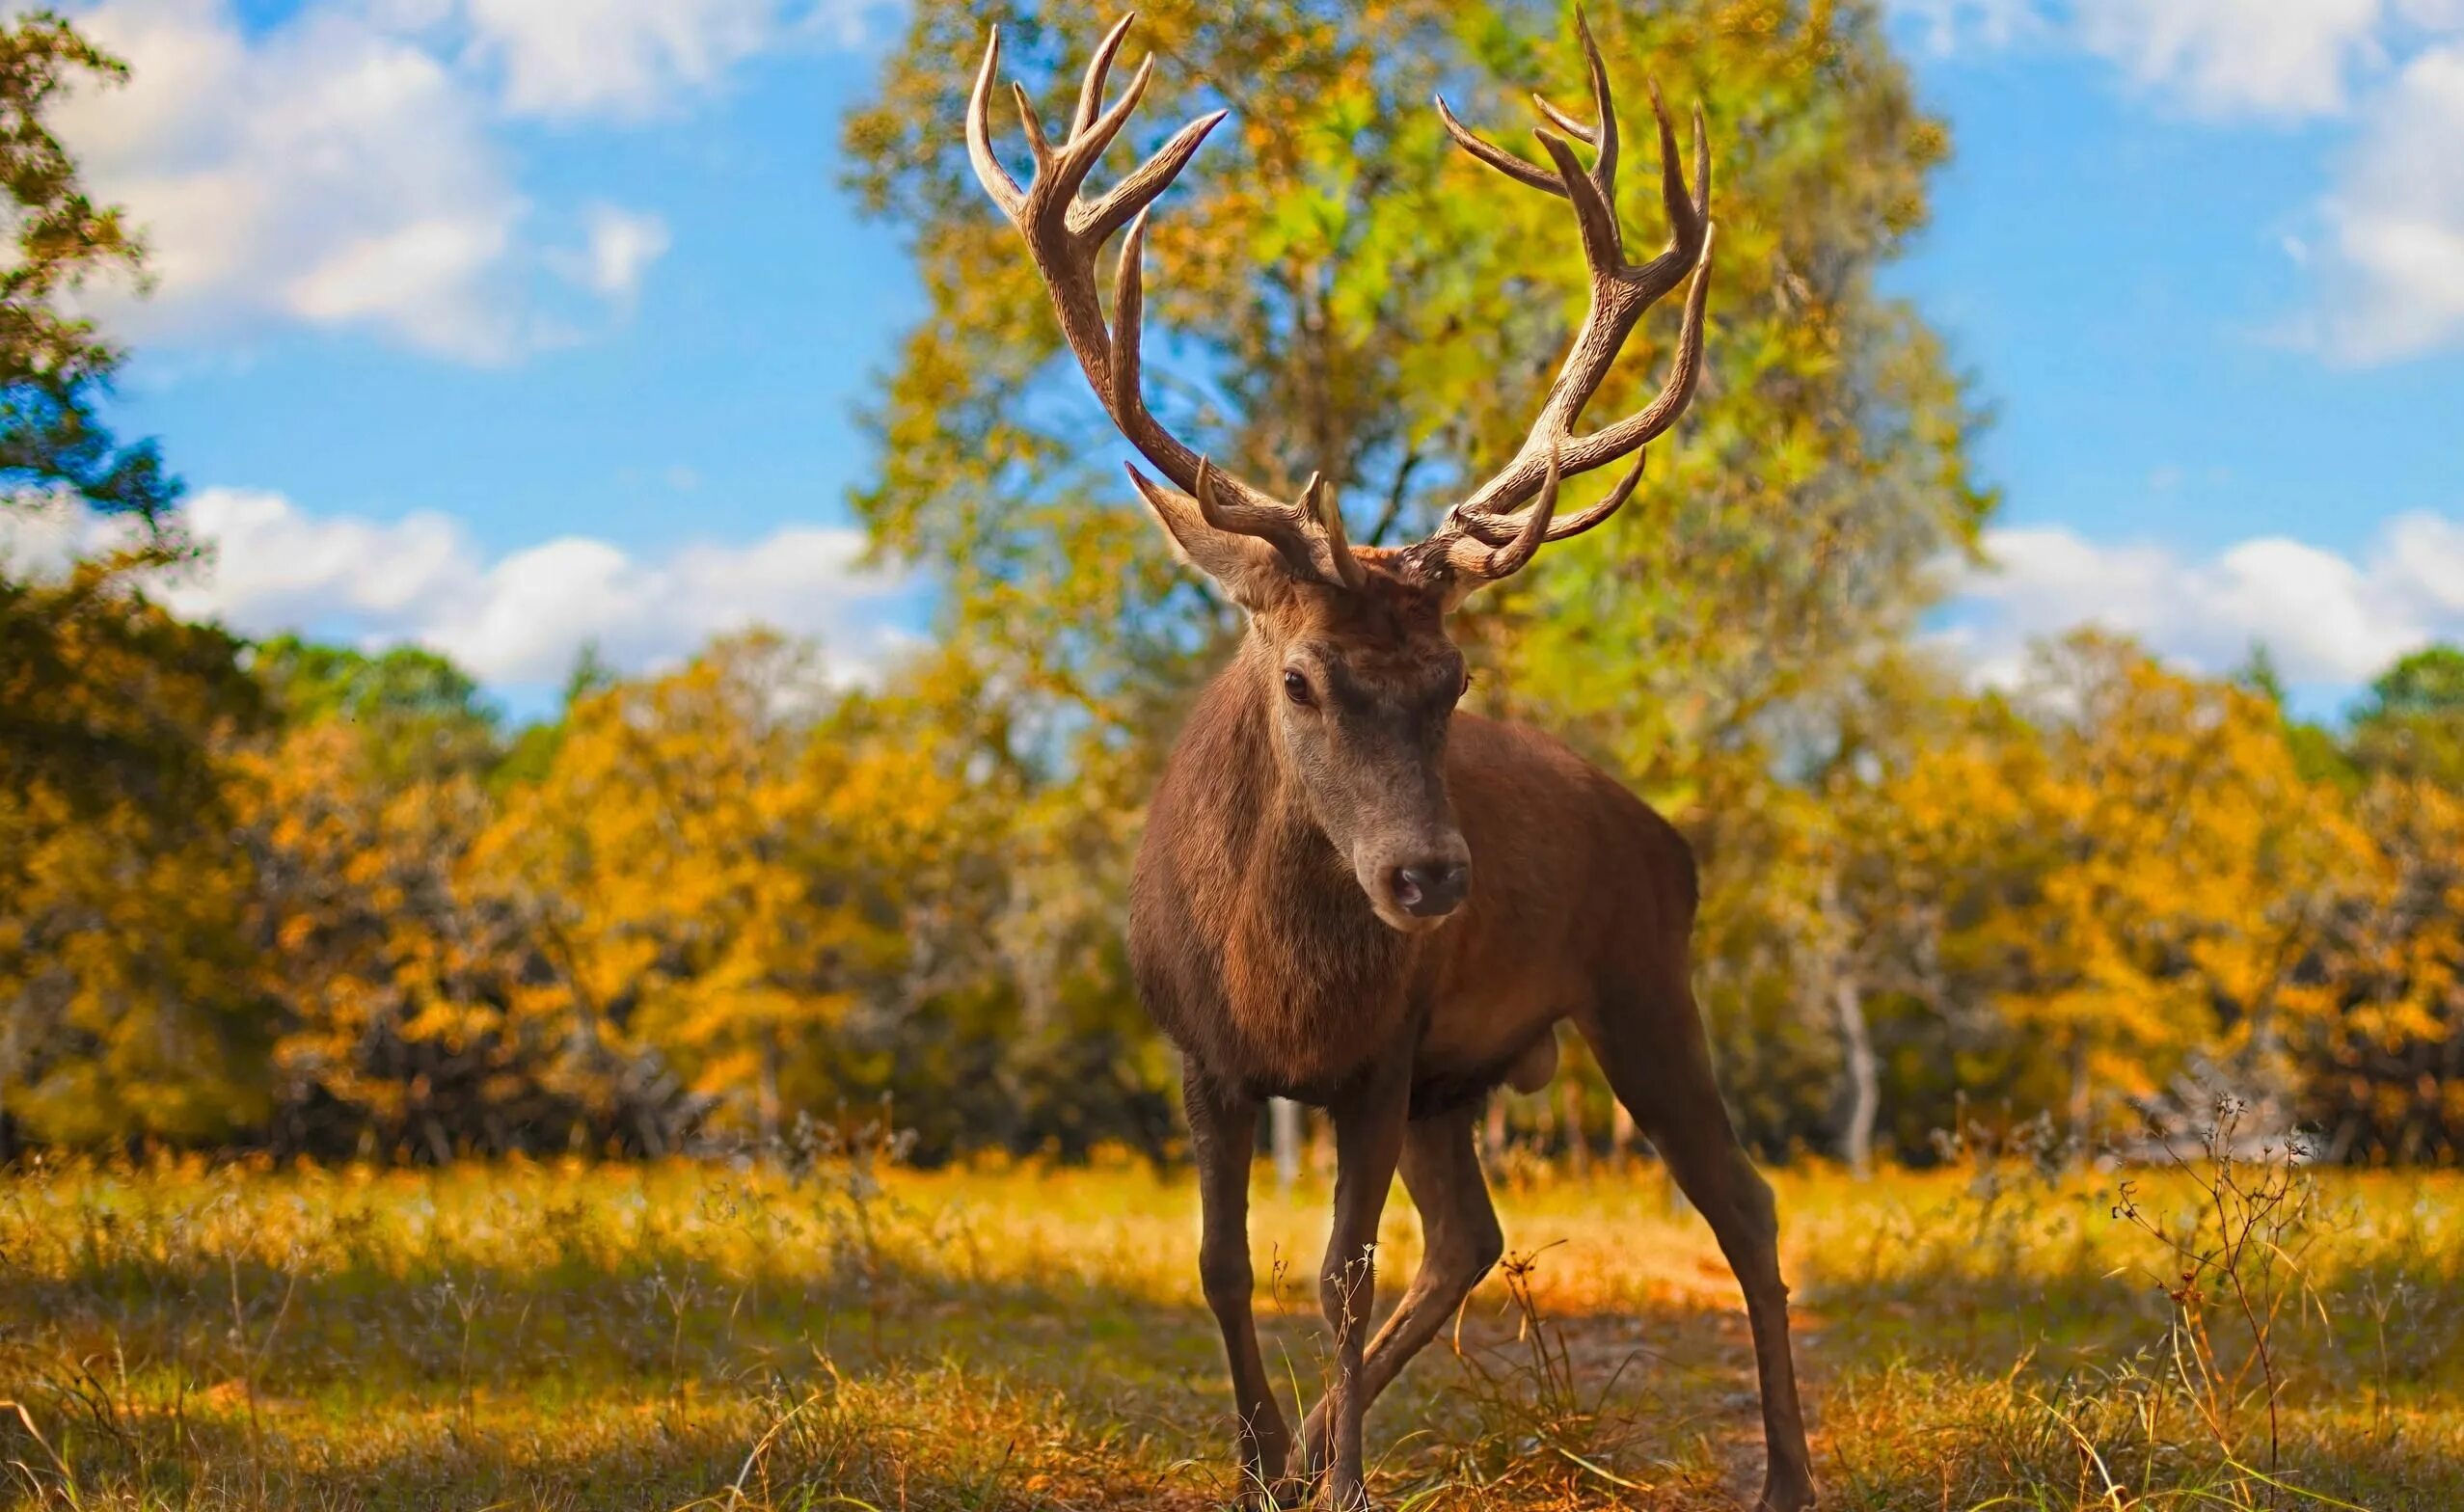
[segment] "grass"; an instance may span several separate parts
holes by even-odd
[[[425,1173],[54,1164],[0,1177],[0,1502],[42,1508],[1210,1508],[1231,1499],[1228,1404],[1215,1331],[1197,1292],[1193,1185],[1136,1167],[888,1172],[824,1157],[799,1175],[706,1166],[506,1165]],[[1776,1173],[1826,1507],[1881,1508],[2464,1507],[2464,1178],[2201,1160],[2129,1175],[2062,1175],[1979,1156],[1962,1170],[1855,1182],[1825,1169]],[[1526,1164],[1499,1194],[1514,1259],[1370,1415],[1382,1503],[1406,1508],[1736,1507],[1751,1495],[1760,1456],[1743,1314],[1717,1249],[1649,1164],[1568,1179]],[[1262,1184],[1254,1226],[1269,1355],[1292,1385],[1314,1393],[1322,1353],[1310,1280],[1325,1228],[1322,1186],[1277,1197]],[[1380,1249],[1387,1299],[1417,1257],[1417,1229],[1398,1192]]]

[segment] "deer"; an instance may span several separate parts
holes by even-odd
[[[1447,619],[1471,594],[1615,516],[1641,480],[1643,453],[1689,407],[1701,371],[1713,230],[1704,118],[1694,109],[1691,188],[1657,85],[1651,89],[1669,243],[1649,260],[1630,262],[1614,204],[1621,142],[1605,61],[1578,11],[1594,113],[1587,123],[1534,95],[1546,167],[1494,146],[1435,102],[1450,140],[1489,169],[1570,203],[1590,284],[1588,310],[1519,450],[1412,546],[1352,546],[1327,479],[1313,474],[1289,502],[1228,473],[1165,429],[1141,396],[1142,250],[1149,213],[1228,111],[1191,121],[1109,190],[1081,193],[1154,74],[1151,55],[1109,105],[1107,77],[1134,18],[1118,21],[1094,48],[1066,135],[1049,140],[1023,87],[1012,85],[1035,171],[1022,188],[995,153],[988,116],[1002,40],[992,28],[965,109],[965,143],[976,177],[1023,240],[1070,350],[1113,424],[1160,479],[1128,463],[1128,479],[1180,559],[1206,575],[1245,616],[1238,648],[1195,701],[1154,790],[1132,875],[1127,933],[1132,978],[1147,1012],[1181,1055],[1184,1106],[1201,1202],[1200,1282],[1229,1358],[1243,1505],[1287,1506],[1323,1492],[1341,1509],[1366,1507],[1363,1414],[1501,1259],[1503,1240],[1475,1141],[1477,1112],[1500,1086],[1536,1091],[1556,1073],[1557,1025],[1570,1020],[1686,1198],[1708,1222],[1746,1302],[1767,1450],[1760,1512],[1800,1512],[1814,1495],[1791,1350],[1774,1196],[1738,1139],[1720,1095],[1691,981],[1690,942],[1700,884],[1682,832],[1613,778],[1546,734],[1457,709],[1469,679]],[[1318,1302],[1336,1341],[1327,1390],[1294,1435],[1272,1390],[1255,1326],[1247,1201],[1260,1108],[1276,1095],[1326,1109],[1338,1158]],[[1647,309],[1689,284],[1669,377],[1642,410],[1581,435],[1576,422]],[[1398,1173],[1425,1235],[1419,1272],[1369,1341],[1376,1235]],[[1558,516],[1560,480],[1634,457],[1597,503]],[[1097,295],[1098,255],[1120,234],[1108,317]]]

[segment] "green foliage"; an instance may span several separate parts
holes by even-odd
[[[2425,780],[2454,791],[2464,791],[2464,649],[2437,644],[2403,657],[2377,680],[2354,720],[2353,760],[2365,771]]]
[[[1962,444],[1974,419],[1934,342],[1906,309],[1875,296],[1870,273],[1922,219],[1924,176],[1946,152],[1865,8],[1699,2],[1601,7],[1593,19],[1633,110],[1645,70],[1708,109],[1721,235],[1710,372],[1676,459],[1620,526],[1561,554],[1472,634],[1511,668],[1514,696],[1660,793],[1692,791],[1695,765],[1776,702],[1830,679],[1923,602],[1922,564],[1969,541],[1990,500],[1967,480]],[[1425,101],[1442,85],[1476,119],[1503,116],[1515,86],[1573,87],[1581,54],[1525,8],[1402,4],[1169,7],[1141,14],[1139,37],[1164,59],[1129,134],[1141,148],[1205,107],[1236,109],[1155,216],[1150,238],[1150,386],[1166,419],[1242,474],[1284,487],[1317,470],[1339,483],[1355,540],[1418,530],[1520,442],[1584,298],[1566,208],[1475,166],[1448,144]],[[1224,608],[1176,571],[1108,462],[1117,448],[1065,360],[1031,268],[972,180],[956,139],[969,57],[1006,8],[941,0],[917,7],[875,103],[850,121],[851,182],[911,235],[932,301],[874,412],[882,472],[857,501],[883,548],[947,568],[952,634],[984,640],[1033,614],[1073,630],[1008,646],[1023,688],[1071,701],[1096,720],[1137,730],[1230,629]],[[1064,4],[1015,24],[1004,59],[1052,112],[1101,23],[1095,8]],[[1596,408],[1620,414],[1657,386],[1662,338],[1640,338]],[[1641,162],[1628,174],[1626,218],[1648,240],[1657,222],[1655,177]]]
[[[251,667],[289,722],[302,725],[336,719],[355,727],[369,757],[391,775],[409,777],[485,768],[497,754],[498,719],[469,674],[439,654],[416,647],[398,647],[373,655],[283,634],[253,647]]]

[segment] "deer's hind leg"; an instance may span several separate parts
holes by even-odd
[[[1579,1021],[1616,1094],[1656,1148],[1682,1191],[1708,1221],[1746,1298],[1758,1372],[1768,1471],[1759,1512],[1800,1512],[1813,1503],[1812,1480],[1789,1336],[1786,1289],[1778,1264],[1776,1213],[1772,1192],[1740,1145],[1717,1087],[1701,1020],[1681,968],[1646,979],[1649,985],[1604,993],[1598,1008]]]
[[[1406,1189],[1422,1220],[1423,1254],[1413,1282],[1368,1346],[1362,1370],[1363,1407],[1367,1407],[1440,1331],[1502,1256],[1503,1238],[1472,1138],[1480,1105],[1476,1102],[1408,1124],[1398,1164]],[[1328,1424],[1324,1402],[1310,1413],[1302,1433],[1310,1469],[1325,1467]]]

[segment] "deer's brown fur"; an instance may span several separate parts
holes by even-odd
[[[1440,931],[1407,936],[1378,918],[1348,863],[1318,826],[1274,735],[1281,643],[1321,638],[1366,674],[1409,683],[1453,678],[1460,664],[1434,596],[1378,564],[1366,596],[1295,585],[1288,600],[1259,615],[1251,636],[1194,706],[1153,797],[1134,881],[1129,938],[1142,997],[1168,1036],[1211,1074],[1250,1096],[1286,1095],[1319,1104],[1404,1039],[1413,1044],[1412,1107],[1422,1115],[1484,1095],[1560,1019],[1591,1012],[1599,1001],[1598,964],[1625,956],[1683,962],[1694,904],[1694,868],[1686,841],[1659,814],[1547,734],[1461,712],[1443,721],[1444,786],[1475,864],[1470,898]]]

